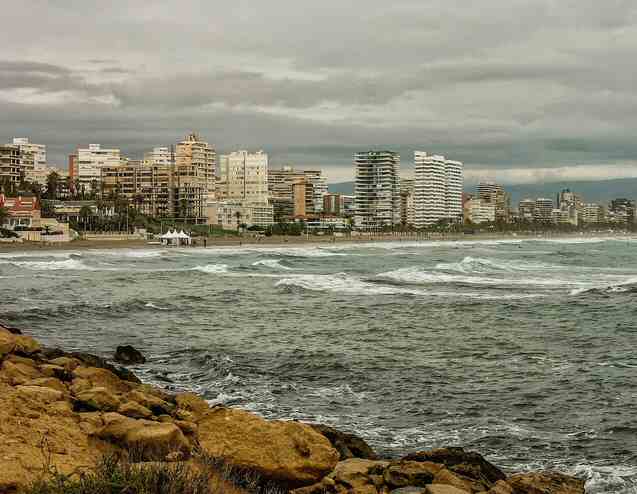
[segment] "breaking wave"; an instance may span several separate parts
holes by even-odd
[[[523,272],[562,269],[566,269],[561,267],[539,263],[532,263],[518,260],[510,261],[495,261],[483,258],[476,258],[468,256],[459,262],[453,263],[440,263],[435,266],[436,270],[457,272],[469,274],[472,273],[482,273]]]
[[[209,265],[197,266],[191,269],[193,271],[198,271],[203,273],[214,274],[223,274],[229,272],[229,266],[225,264],[207,264]]]
[[[14,266],[37,271],[62,270],[88,270],[92,271],[105,270],[109,270],[109,268],[101,268],[89,266],[79,259],[71,258],[70,259],[55,261],[57,260],[47,261],[3,261],[2,264],[10,264]]]
[[[264,266],[272,269],[287,270],[293,270],[293,268],[283,265],[280,260],[274,259],[263,259],[265,260],[260,260],[253,263],[252,262],[252,266]]]

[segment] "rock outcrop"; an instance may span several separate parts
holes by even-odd
[[[137,349],[130,345],[126,345],[122,346],[117,346],[113,359],[117,362],[125,365],[129,365],[144,364],[146,360],[143,354]]]
[[[264,483],[274,482],[283,489],[293,489],[293,494],[419,494],[584,494],[584,481],[553,472],[524,473],[509,476],[478,454],[455,448],[418,452],[399,460],[379,460],[375,452],[360,438],[323,425],[312,425],[291,421],[269,421],[246,411],[221,407],[211,408],[205,400],[192,393],[172,394],[140,382],[130,371],[116,367],[97,356],[43,348],[32,338],[0,327],[0,492],[12,492],[52,471],[70,475],[92,470],[103,455],[123,456],[137,465],[188,463],[201,468],[222,467],[256,476]]]

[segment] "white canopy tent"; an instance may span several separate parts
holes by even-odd
[[[164,234],[159,237],[162,245],[172,246],[189,245],[193,242],[192,241],[191,237],[182,230],[178,233],[177,230],[170,230]]]

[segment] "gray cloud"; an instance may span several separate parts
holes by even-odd
[[[637,48],[637,4],[624,0],[526,0],[487,0],[474,5],[461,0],[370,0],[306,2],[279,0],[261,3],[245,0],[171,0],[148,6],[119,0],[99,4],[99,18],[95,17],[97,5],[93,0],[65,2],[65,6],[42,0],[24,0],[2,10],[5,22],[0,37],[0,136],[27,135],[49,146],[51,159],[60,162],[76,145],[97,142],[120,147],[135,157],[154,145],[173,143],[192,128],[198,130],[223,151],[239,146],[266,148],[276,162],[294,162],[350,171],[350,158],[355,149],[379,146],[399,149],[407,168],[414,148],[443,153],[463,161],[474,170],[546,170],[552,167],[578,176],[577,165],[598,163],[614,173],[637,155],[633,137],[637,126],[636,68],[630,62]],[[25,31],[21,19],[34,9],[40,13]],[[545,178],[553,174],[544,172],[505,175]]]

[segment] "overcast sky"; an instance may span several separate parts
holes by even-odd
[[[189,130],[195,130],[222,152],[240,148],[267,150],[274,165],[324,166],[332,182],[352,179],[351,153],[374,146],[399,150],[405,172],[410,169],[415,148],[466,162],[468,180],[497,179],[507,183],[637,176],[637,63],[637,3],[632,0],[392,0],[250,0],[161,1],[23,0],[3,4],[0,37],[0,139],[24,135],[47,145],[51,163],[65,164],[66,156],[81,144],[96,143],[120,148],[133,159],[151,147],[178,142]]]

